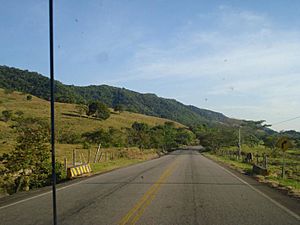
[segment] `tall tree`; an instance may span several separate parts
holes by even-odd
[[[94,101],[96,102],[91,102],[88,106],[88,110],[87,115],[92,116],[96,116],[94,117],[102,119],[104,120],[109,118],[110,116],[110,111],[106,105],[105,104],[98,101]]]
[[[41,187],[50,182],[51,169],[49,149],[47,144],[49,140],[49,128],[47,122],[40,119],[34,118],[23,118],[18,120],[14,128],[15,128],[18,135],[17,140],[17,144],[14,150],[10,153],[2,156],[1,160],[6,169],[6,175],[8,174],[14,178],[14,191],[18,191],[25,188],[32,187]]]

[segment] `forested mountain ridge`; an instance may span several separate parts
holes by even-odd
[[[239,120],[233,120],[220,113],[183,104],[173,99],[167,99],[159,97],[154,94],[143,94],[123,88],[119,88],[106,85],[98,85],[82,86],[66,85],[56,80],[55,85],[56,101],[66,103],[86,103],[93,100],[99,100],[111,107],[118,105],[122,105],[125,110],[168,119],[174,120],[189,126],[191,125],[204,124],[212,125],[221,123],[231,125],[235,123],[239,123]],[[49,87],[49,78],[46,77],[38,73],[6,66],[0,66],[0,88],[20,91],[34,95],[44,99],[49,99],[50,94]]]

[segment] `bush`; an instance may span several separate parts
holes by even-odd
[[[4,94],[10,94],[14,92],[12,89],[4,89]]]
[[[67,173],[65,172],[67,172],[63,164],[57,161],[56,162],[55,167],[56,175],[56,179],[57,183],[61,181],[66,179],[67,177]]]
[[[12,110],[4,110],[3,112],[2,110],[2,115],[1,120],[5,122],[7,122],[12,119],[12,114],[13,116]]]
[[[49,150],[48,146],[49,138],[49,127],[47,122],[36,118],[24,118],[18,120],[16,125],[14,127],[18,135],[17,138],[17,143],[15,149],[8,154],[3,154],[0,159],[0,163],[4,166],[3,170],[5,174],[6,188],[8,192],[12,191],[17,192],[20,190],[27,190],[34,187],[40,187],[49,184],[51,177],[51,167]]]
[[[97,118],[104,120],[108,119],[110,116],[110,110],[106,107],[108,106],[103,105],[101,108],[101,109],[98,110],[95,115],[96,115],[96,119]]]
[[[32,99],[32,96],[31,95],[27,95],[26,99],[29,101],[33,100]]]
[[[68,132],[64,132],[59,135],[58,138],[58,142],[62,144],[76,144],[81,143],[82,139],[80,134],[69,131]]]
[[[114,111],[117,112],[117,111],[121,113],[122,111],[123,113],[124,109],[123,105],[118,104],[114,106]]]
[[[20,110],[19,110],[15,112],[15,116],[16,115],[20,117],[22,117],[24,114],[24,112]]]
[[[100,144],[104,147],[109,147],[111,142],[111,137],[108,132],[107,132],[103,129],[101,128],[95,131],[83,133],[82,136],[85,140],[86,142],[96,144]]]
[[[78,106],[77,104],[75,108],[76,110],[80,116],[86,115],[88,111],[88,107],[87,106],[83,104],[79,104]]]
[[[91,147],[90,143],[89,143],[86,141],[85,140],[82,144],[82,148],[85,149],[90,149]]]

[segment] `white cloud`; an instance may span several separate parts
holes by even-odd
[[[206,82],[210,84],[207,95],[218,97],[224,100],[212,107],[230,116],[243,118],[260,119],[266,119],[272,123],[279,120],[294,117],[300,110],[300,95],[299,91],[300,87],[300,30],[285,30],[276,26],[268,16],[231,8],[222,5],[215,13],[200,15],[194,20],[187,21],[186,26],[178,29],[178,33],[166,43],[139,46],[130,69],[125,80],[155,80],[159,79],[172,80],[189,79],[193,82]],[[211,21],[212,28],[203,30],[199,23],[198,19]],[[239,100],[242,96],[259,100],[249,103]],[[300,130],[300,122],[287,125],[291,128]],[[200,103],[195,100],[194,104],[201,107]],[[286,125],[282,124],[281,129]]]

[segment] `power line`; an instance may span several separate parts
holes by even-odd
[[[272,125],[272,126],[280,124],[294,120],[295,120],[300,118],[300,116],[296,116],[298,117],[294,117],[283,121],[277,122],[273,124]]]

